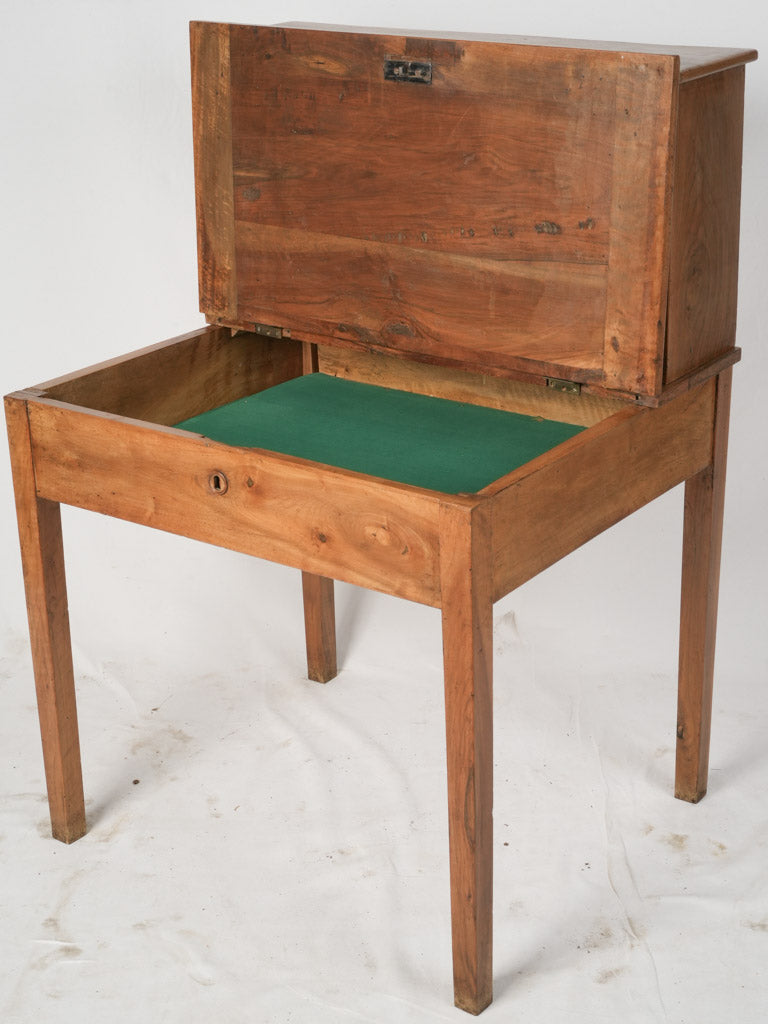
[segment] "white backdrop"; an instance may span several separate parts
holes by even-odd
[[[0,385],[5,393],[192,329],[204,322],[198,311],[187,24],[192,19],[271,24],[286,20],[761,48],[767,41],[765,13],[760,3],[689,0],[624,5],[598,0],[589,6],[558,0],[526,4],[488,2],[473,8],[446,0],[262,3],[161,0],[71,0],[65,4],[29,0],[6,6],[0,38],[0,161],[2,333],[0,343]],[[137,667],[154,674],[201,680],[207,673],[237,671],[273,654],[299,677],[303,658],[297,575],[235,555],[65,508],[64,521],[75,654],[79,679],[104,679],[114,692],[129,692]],[[747,67],[738,342],[745,354],[735,373],[718,636],[716,705],[728,714],[729,693],[738,693],[744,727],[751,736],[764,736],[768,674],[768,559],[765,391],[768,378],[765,269],[768,222],[768,61]],[[497,624],[544,666],[552,652],[568,672],[644,680],[675,675],[683,491],[679,488],[554,567],[497,606]],[[439,665],[439,621],[432,612],[348,587],[338,589],[341,664],[372,665],[397,677],[401,656],[412,670],[422,657]],[[5,451],[0,459],[0,651],[11,667],[0,681],[0,721],[18,715],[19,756],[39,783],[39,752],[31,701],[11,701],[20,665],[28,673],[25,616],[9,465]],[[674,693],[670,694],[667,732],[657,742],[674,746]],[[3,793],[16,785],[0,753]],[[768,758],[768,745],[756,742],[754,756]],[[294,1020],[278,1012],[253,1019]],[[406,1019],[373,1014],[352,1019]],[[727,755],[737,765],[738,748]]]

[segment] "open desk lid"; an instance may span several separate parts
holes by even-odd
[[[201,308],[210,321],[251,329],[258,323],[306,340],[360,346],[483,371],[555,377],[649,396],[661,391],[674,121],[680,57],[669,53],[640,53],[480,39],[457,40],[297,27],[256,27],[193,23],[191,29]]]

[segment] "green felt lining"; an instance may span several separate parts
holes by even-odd
[[[183,421],[176,426],[230,445],[261,448],[446,493],[473,493],[581,431],[583,427],[317,374],[305,375]]]

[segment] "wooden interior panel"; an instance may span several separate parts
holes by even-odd
[[[679,96],[679,123],[672,222],[669,306],[667,326],[666,381],[670,384],[732,348],[735,343],[741,171],[744,70],[743,66],[681,85]]]
[[[207,327],[51,381],[39,387],[51,399],[119,415],[169,425],[300,375],[302,371],[301,344],[288,339],[276,340],[245,333],[233,336],[228,328]]]
[[[582,426],[590,426],[613,414],[625,406],[620,400],[589,395],[572,395],[536,384],[500,377],[483,375],[389,356],[379,351],[368,352],[333,346],[319,346],[319,371],[338,377],[509,411]]]
[[[418,251],[410,248],[276,227],[238,224],[237,245],[239,316],[244,322],[264,322],[290,326],[293,335],[319,342],[331,337],[344,342],[465,366],[542,373],[585,381],[601,379],[605,268],[598,265],[521,262],[489,263],[480,259]]]
[[[591,54],[570,52],[525,48],[333,32],[287,33],[283,30],[233,27],[231,37],[233,159],[236,220],[426,249],[493,258],[606,262],[611,169],[610,148],[601,144],[613,131],[614,108],[613,83],[608,75],[595,74]],[[432,84],[422,87],[384,80],[382,69],[386,57],[395,55],[432,62]]]
[[[677,57],[479,40],[455,40],[343,31],[196,25],[191,41],[211,76],[228,76],[230,150],[223,143],[218,125],[208,147],[205,124],[195,129],[205,194],[211,182],[233,218],[234,242],[217,220],[203,227],[202,261],[210,263],[206,246],[220,235],[224,254],[215,267],[230,267],[227,288],[216,275],[200,285],[214,290],[201,304],[213,322],[275,325],[311,342],[329,339],[483,371],[562,376],[631,393],[659,394],[663,329],[670,122],[679,61]],[[393,57],[430,63],[431,84],[387,81],[383,65]],[[226,100],[199,87],[203,116],[212,117]],[[218,151],[224,170],[212,169]],[[208,199],[198,202],[205,221]]]

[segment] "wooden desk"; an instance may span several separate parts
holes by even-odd
[[[443,620],[455,1004],[477,1014],[491,1001],[492,807],[492,603],[662,492],[686,480],[681,624],[676,796],[696,802],[706,786],[731,367],[737,360],[735,325],[744,65],[755,51],[666,48],[505,38],[420,37],[293,26],[262,28],[195,23],[191,31],[201,309],[210,325],[148,349],[9,396],[6,405],[53,836],[70,843],[86,831],[59,510],[64,502],[281,562],[302,570],[309,676],[324,683],[336,674],[333,581],[337,578],[441,608]],[[435,483],[428,470],[470,436],[469,419],[481,421],[480,434],[510,457],[484,480]],[[407,407],[412,437],[431,436],[425,455],[382,463],[378,457]],[[362,433],[372,397],[384,412],[353,462],[348,439]],[[223,406],[238,402],[239,434],[218,436]],[[248,409],[267,415],[273,433],[266,437]],[[328,426],[330,448],[307,447]],[[299,379],[317,372],[336,379],[304,384]],[[311,432],[305,396],[315,394]]]

